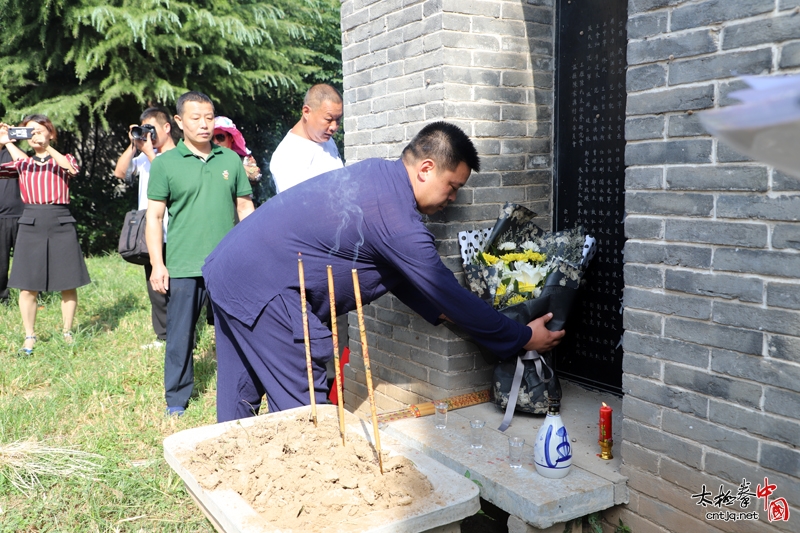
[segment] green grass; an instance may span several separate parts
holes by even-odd
[[[36,330],[38,340],[33,357],[19,358],[14,355],[25,337],[17,305],[0,306],[0,447],[22,440],[98,454],[99,467],[92,480],[79,477],[41,477],[41,485],[26,495],[10,483],[8,463],[0,452],[0,532],[153,531],[214,531],[183,487],[183,483],[163,459],[162,439],[182,429],[215,423],[216,369],[212,328],[200,325],[195,360],[195,395],[182,419],[164,417],[163,362],[164,348],[141,349],[154,340],[142,267],[123,262],[117,255],[86,259],[93,283],[78,290],[79,302],[75,325],[75,344],[66,346],[61,336],[60,293],[43,294],[44,309],[38,312]],[[12,291],[12,302],[18,295]]]

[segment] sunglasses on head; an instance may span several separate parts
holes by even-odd
[[[219,133],[214,135],[214,140],[221,143],[226,141],[227,137],[227,133]]]

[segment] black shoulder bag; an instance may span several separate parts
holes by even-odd
[[[124,260],[131,263],[141,265],[149,264],[150,260],[145,237],[146,215],[146,210],[133,210],[126,213],[119,241],[118,251]]]

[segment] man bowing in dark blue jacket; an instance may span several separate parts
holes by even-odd
[[[362,300],[366,304],[389,292],[434,325],[446,317],[499,356],[509,357],[522,349],[544,352],[556,346],[565,333],[546,330],[547,315],[524,326],[502,315],[459,284],[451,271],[442,263],[431,232],[423,224],[421,214],[434,214],[455,200],[457,191],[466,183],[472,170],[479,171],[479,158],[472,142],[458,127],[441,121],[427,125],[404,149],[400,160],[369,159],[310,179],[273,198],[235,227],[208,257],[202,271],[215,313],[218,368],[217,418],[220,422],[256,415],[265,392],[271,413],[310,403],[296,255],[303,257],[316,402],[324,404],[327,391],[325,364],[333,355],[330,330],[325,325],[330,317],[326,264],[333,266],[337,314],[355,309],[351,269],[358,269]]]

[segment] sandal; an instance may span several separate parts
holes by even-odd
[[[18,350],[17,355],[21,357],[27,357],[32,355],[34,351],[34,347],[32,346],[28,348],[24,346]],[[35,335],[25,336],[25,341],[31,340],[35,343],[37,338]]]
[[[71,331],[65,331],[63,334],[64,342],[69,345],[73,344],[74,340],[73,335]]]

